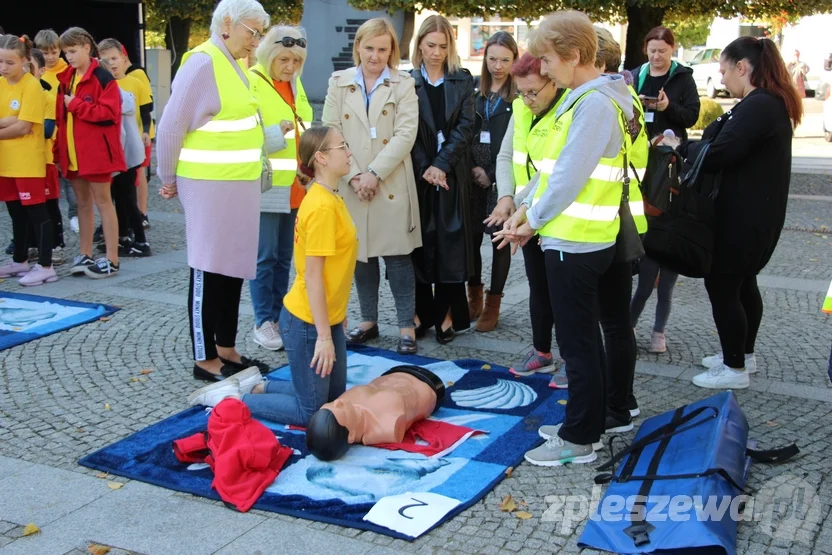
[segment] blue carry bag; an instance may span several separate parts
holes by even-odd
[[[746,497],[744,490],[752,459],[761,462],[777,462],[788,459],[799,451],[795,445],[772,451],[758,451],[748,448],[748,423],[733,393],[727,391],[648,419],[642,423],[632,444],[618,453],[598,470],[610,470],[620,462],[615,473],[596,476],[596,483],[611,482],[579,540],[578,545],[623,554],[655,553],[708,555],[736,553],[737,524],[742,517]]]

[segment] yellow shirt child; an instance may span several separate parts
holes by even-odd
[[[45,104],[43,96],[44,92],[38,79],[27,73],[13,86],[4,78],[0,78],[0,119],[15,116],[18,120],[32,123],[32,132],[22,137],[0,141],[0,177],[18,178],[45,178],[45,145],[43,128]]]

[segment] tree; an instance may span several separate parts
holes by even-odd
[[[686,49],[696,46],[704,45],[710,33],[710,27],[714,20],[714,16],[684,17],[680,18],[674,14],[669,14],[663,21],[664,25],[672,29],[676,40],[676,44]]]
[[[357,9],[386,9],[391,12],[396,10],[419,11],[427,9],[452,16],[468,17],[479,16],[486,18],[498,15],[504,18],[518,18],[531,22],[555,10],[576,9],[583,11],[594,20],[615,23],[626,22],[628,26],[625,59],[625,67],[631,69],[646,61],[643,46],[644,37],[651,28],[661,25],[667,16],[672,16],[677,21],[689,18],[743,16],[754,19],[775,15],[790,18],[832,11],[832,0],[505,0],[348,0]]]
[[[172,62],[172,71],[174,75],[180,64],[182,55],[189,49],[189,37],[193,27],[208,28],[217,0],[145,0],[147,25],[151,29],[164,32],[164,38],[165,48],[171,50],[174,55]],[[260,0],[273,22],[299,23],[302,15],[303,6],[301,1],[293,0]]]

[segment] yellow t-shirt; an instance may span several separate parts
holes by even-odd
[[[296,317],[310,324],[315,324],[308,298],[305,276],[307,256],[326,256],[323,271],[323,277],[329,322],[330,326],[344,322],[355,268],[358,246],[357,230],[342,198],[321,185],[313,183],[299,207],[295,225],[294,261],[297,275],[288,294],[284,297],[284,306]]]
[[[42,79],[51,85],[53,94],[57,94],[59,83],[57,75],[66,69],[69,65],[60,56],[55,66],[51,69],[46,69]]]
[[[78,167],[76,151],[74,141],[74,118],[71,112],[67,108],[66,112],[67,126],[67,144],[68,166],[68,171],[78,171]],[[80,80],[76,75],[71,81],[71,87],[70,94],[74,96],[77,86],[77,81]]]
[[[134,72],[129,75],[117,80],[118,85],[121,90],[132,94],[136,102],[136,111],[135,116],[139,130],[141,133],[143,129],[139,107],[152,103],[151,88],[133,76],[140,72]]]
[[[44,114],[44,120],[56,120],[56,95],[51,91],[47,91],[43,91],[45,101]],[[54,139],[57,133],[55,128],[52,135],[45,143],[45,156],[46,164],[49,165],[54,163],[53,148]]]
[[[128,73],[127,76],[134,78],[146,86],[151,103],[153,101],[152,94],[152,85],[145,71],[141,69],[137,69]],[[155,124],[151,118],[151,122],[149,135],[151,139],[155,138]],[[142,129],[141,124],[138,128]]]
[[[4,78],[0,78],[0,118],[15,116],[20,120],[32,123],[32,132],[22,137],[0,140],[0,177],[29,177],[36,178],[45,176],[45,144],[43,127],[45,103],[43,98],[44,92],[38,79],[27,73],[14,86]]]

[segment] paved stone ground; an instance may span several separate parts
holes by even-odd
[[[102,282],[66,276],[67,267],[61,267],[62,281],[29,292],[42,295],[114,304],[122,308],[109,321],[99,321],[0,352],[0,544],[0,553],[86,554],[91,543],[111,546],[113,553],[275,553],[275,542],[293,541],[310,552],[373,553],[573,553],[584,524],[567,522],[550,496],[591,495],[596,464],[546,470],[523,463],[478,504],[412,544],[371,533],[256,511],[241,516],[211,501],[93,472],[77,465],[76,459],[186,408],[186,394],[199,385],[190,376],[190,344],[186,311],[187,279],[182,210],[177,201],[166,202],[151,195],[151,243],[155,254],[151,259],[125,261],[120,276]],[[760,280],[766,311],[756,350],[760,369],[751,389],[737,393],[756,439],[765,447],[796,441],[803,452],[796,460],[780,466],[754,466],[748,486],[766,492],[783,482],[785,488],[805,486],[804,504],[796,521],[785,520],[782,509],[772,521],[740,523],[738,554],[832,554],[832,467],[829,463],[832,391],[826,373],[832,326],[819,309],[832,272],[832,176],[795,175],[786,225],[778,250]],[[655,299],[650,300],[638,328],[639,359],[636,389],[644,416],[650,416],[709,395],[689,382],[699,360],[719,347],[702,281],[680,278],[668,330],[668,352],[659,356],[646,353]],[[511,269],[499,327],[490,334],[467,333],[448,346],[439,346],[431,336],[419,343],[422,354],[447,359],[473,357],[504,365],[517,361],[530,348],[527,288],[519,254]],[[241,350],[277,366],[286,362],[285,355],[256,350],[250,337],[253,324],[246,286],[238,336]],[[380,310],[382,337],[373,344],[385,348],[395,347],[394,308],[385,282]],[[532,518],[526,521],[499,510],[498,503],[505,494],[526,502]],[[5,245],[12,233],[7,215],[0,216],[0,244]],[[42,531],[23,538],[24,525],[33,521]],[[77,253],[77,237],[68,231],[68,252]],[[15,280],[3,281],[0,290],[21,291]],[[356,298],[350,304],[350,322],[359,321]],[[483,243],[487,267],[490,263],[490,247]],[[755,512],[770,514],[771,509],[756,507]],[[810,200],[800,195],[826,196]],[[111,482],[126,485],[112,490]]]

